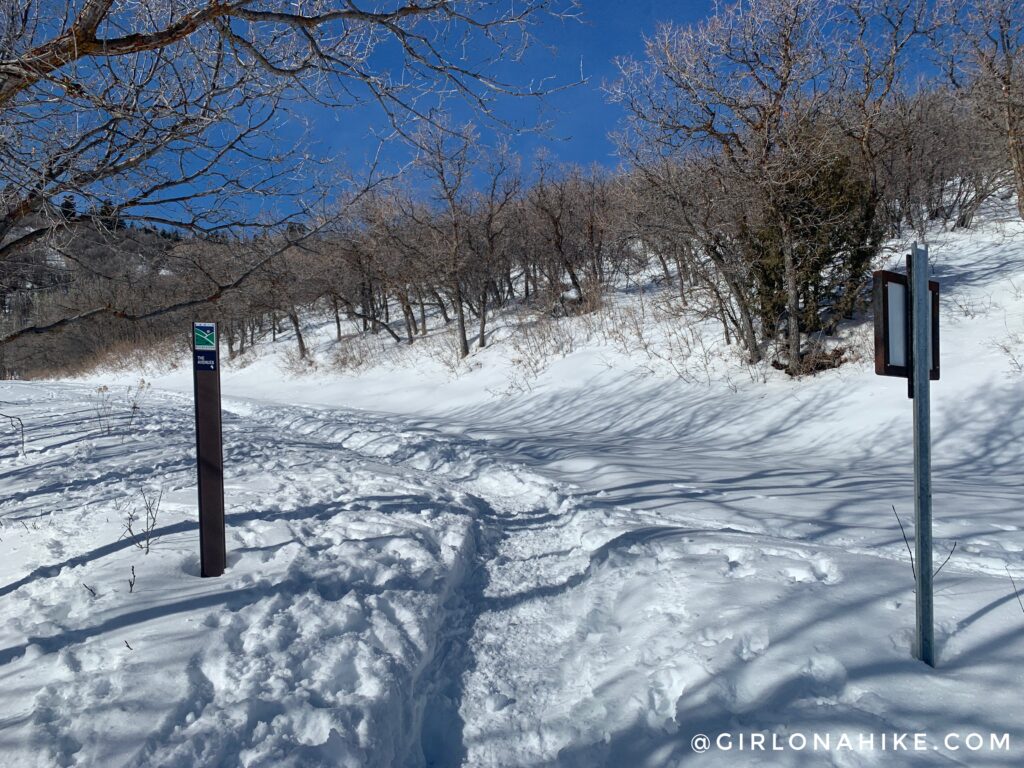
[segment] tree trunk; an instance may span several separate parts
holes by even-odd
[[[749,364],[756,364],[761,361],[761,353],[754,327],[753,320],[746,296],[741,287],[729,273],[728,269],[720,256],[709,250],[708,254],[717,268],[734,302],[739,316],[735,324],[737,336],[747,351]]]
[[[478,340],[478,345],[482,350],[486,345],[486,314],[487,290],[486,286],[481,290],[480,301],[479,329]]]
[[[307,350],[301,330],[299,319],[296,312],[293,310],[288,312],[288,317],[292,325],[296,335],[300,359],[306,359],[307,355]]]
[[[362,331],[365,332],[369,329],[368,319],[371,313],[371,307],[369,306],[368,295],[368,287],[364,281],[360,286],[360,311],[362,322]]]
[[[1017,207],[1019,215],[1024,219],[1024,107],[1014,103],[1012,96],[1004,85],[1004,97],[1005,101],[1004,112],[1007,136],[1007,145],[1012,168],[1017,196]]]
[[[419,330],[417,326],[415,315],[407,292],[398,292],[397,295],[406,322],[409,339],[409,343],[412,343],[414,336],[418,334]]]
[[[434,295],[438,305],[443,321],[446,325],[450,323],[450,316],[449,316],[443,299],[437,291],[433,291]]]
[[[674,260],[676,265],[678,280],[678,289],[680,298],[684,307],[688,306],[687,291],[687,285],[691,282],[688,270],[685,269],[683,262],[678,253],[675,253]]]
[[[575,290],[577,294],[577,299],[581,305],[584,303],[584,295],[582,286],[574,270],[566,258],[562,260],[564,264],[572,286]],[[559,296],[561,296],[561,291],[559,291]]]
[[[783,226],[783,256],[786,290],[787,324],[787,339],[788,355],[787,372],[791,375],[796,375],[800,372],[801,357],[800,352],[801,344],[799,294],[797,275],[792,243]]]
[[[336,340],[340,342],[342,337],[341,325],[341,321],[338,302],[336,296],[332,295],[331,300],[336,327]]]
[[[671,285],[672,281],[672,277],[669,266],[666,259],[662,255],[660,252],[656,251],[655,255],[661,266],[666,284]]]
[[[412,344],[416,335],[415,318],[410,307],[405,303],[401,304],[406,327],[408,343]]]
[[[466,330],[466,320],[462,297],[461,286],[457,279],[454,286],[454,300],[457,318],[457,329],[460,353],[460,358],[466,358],[469,354],[469,347]]]

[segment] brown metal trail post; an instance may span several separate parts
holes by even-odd
[[[198,481],[201,575],[206,578],[222,575],[226,565],[225,523],[224,516],[222,429],[217,325],[213,323],[193,323],[194,379]]]

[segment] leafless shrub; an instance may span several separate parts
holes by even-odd
[[[617,346],[623,354],[632,355],[637,351],[642,353],[641,371],[651,375],[667,372],[688,383],[710,385],[715,376],[715,370],[722,357],[717,341],[708,341],[701,317],[677,297],[664,292],[649,302],[643,297],[631,306],[617,307],[609,312],[604,336]]]
[[[26,451],[26,447],[24,425],[22,419],[19,417],[6,414],[0,412],[0,419],[6,419],[10,427],[17,430],[20,438],[20,444],[21,454],[25,455]]]
[[[112,432],[113,428],[113,411],[114,407],[113,398],[110,388],[106,385],[102,385],[95,390],[93,397],[97,421],[102,432],[109,436]]]
[[[126,402],[128,409],[128,413],[126,425],[126,429],[130,430],[134,422],[141,411],[143,403],[151,388],[151,384],[140,378],[137,384],[128,386],[126,397]]]
[[[984,317],[990,314],[996,305],[993,301],[991,296],[985,297],[972,297],[964,294],[956,293],[951,293],[947,298],[961,316],[968,319],[975,319],[980,316]]]
[[[995,349],[1004,354],[1009,362],[1012,372],[1016,374],[1024,374],[1024,331],[1014,331],[1007,327],[1007,336],[1002,339],[993,340],[991,343]]]
[[[318,364],[312,353],[307,350],[305,353],[292,348],[285,351],[282,356],[283,366],[284,370],[292,375],[299,376],[314,373],[318,368]]]
[[[1011,287],[1013,298],[1018,301],[1024,301],[1024,284],[1019,285],[1010,277],[1008,281]]]
[[[472,356],[463,357],[461,342],[456,328],[449,328],[426,339],[424,343],[427,356],[438,363],[451,374],[456,377],[481,366],[479,362],[474,360]]]
[[[330,360],[331,367],[338,371],[345,373],[357,373],[378,365],[393,361],[396,356],[395,346],[388,343],[378,335],[360,335],[347,338],[338,343],[331,353]]]
[[[521,375],[522,383],[529,388],[529,383],[537,379],[549,366],[552,360],[565,357],[570,354],[577,348],[579,341],[573,331],[571,321],[551,318],[541,316],[532,322],[528,321],[520,324],[513,331],[509,341],[512,351],[512,361]]]
[[[115,503],[115,508],[119,508],[126,515],[121,538],[127,538],[145,554],[149,553],[152,545],[157,540],[154,536],[163,492],[163,487],[156,491],[144,489],[140,491],[141,505],[130,502]]]

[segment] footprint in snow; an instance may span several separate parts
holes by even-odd
[[[744,661],[750,661],[764,654],[768,649],[770,645],[770,640],[767,630],[762,627],[759,627],[743,635],[737,648],[736,653],[739,658]]]

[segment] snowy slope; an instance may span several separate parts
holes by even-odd
[[[515,369],[507,344],[481,351],[458,379],[430,356],[340,377],[326,370],[294,379],[278,372],[273,355],[224,372],[229,568],[222,579],[198,579],[190,376],[181,370],[160,375],[129,426],[127,389],[137,373],[73,383],[0,383],[0,410],[25,420],[27,455],[6,431],[1,438],[0,670],[7,694],[0,702],[0,748],[4,765],[175,765],[560,766],[1021,764],[1024,619],[1007,572],[1024,588],[1024,380],[1012,365],[1016,333],[1024,333],[1024,227],[992,224],[979,232],[946,236],[930,244],[943,294],[943,380],[933,385],[936,564],[957,547],[936,580],[938,669],[913,661],[914,598],[909,559],[893,506],[912,535],[910,407],[902,380],[876,378],[867,359],[799,383],[771,374],[765,382],[720,358],[707,386],[650,373],[649,361],[595,336],[578,343],[517,394],[496,396]],[[876,735],[874,748],[693,753],[694,736],[726,734]],[[147,488],[164,489],[155,540],[148,554],[121,536],[125,516]],[[881,734],[927,732],[921,753],[883,749]],[[1007,746],[969,751],[961,739],[969,733],[1008,735]]]

